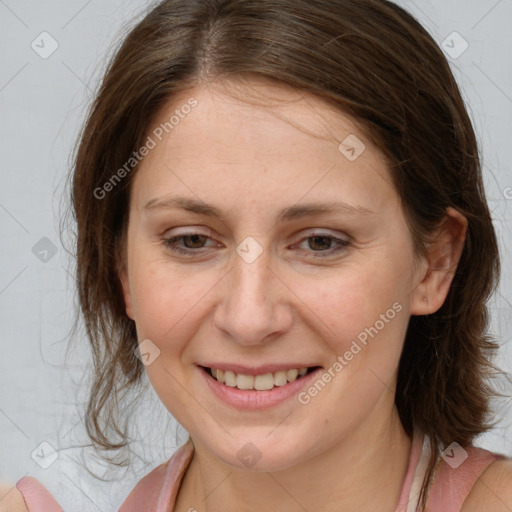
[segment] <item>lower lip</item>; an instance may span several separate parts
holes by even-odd
[[[246,410],[264,409],[272,407],[284,402],[299,393],[301,389],[310,383],[323,368],[318,368],[302,377],[282,386],[275,386],[270,390],[259,391],[255,390],[241,390],[237,388],[233,388],[220,383],[202,368],[198,367],[199,371],[214,394],[224,402],[239,409]]]

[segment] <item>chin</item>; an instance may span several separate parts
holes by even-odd
[[[261,433],[252,435],[245,433],[237,437],[221,436],[225,439],[217,443],[213,442],[211,436],[205,446],[215,456],[226,464],[238,470],[245,470],[259,472],[272,472],[285,470],[298,464],[308,457],[311,449],[304,440],[283,429],[280,435],[275,432],[269,436],[269,429],[265,428]]]

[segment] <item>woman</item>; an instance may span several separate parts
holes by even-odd
[[[73,204],[78,227],[77,252],[79,297],[95,359],[97,378],[91,393],[87,421],[88,433],[99,448],[121,448],[108,437],[116,417],[116,396],[138,383],[145,370],[161,401],[191,436],[172,458],[143,479],[126,499],[121,511],[266,510],[503,511],[512,509],[512,468],[510,459],[472,446],[475,437],[489,428],[493,343],[487,333],[487,302],[499,275],[497,242],[483,188],[476,136],[445,56],[425,30],[406,11],[385,0],[168,0],[159,4],[131,31],[109,67],[82,134],[73,171]],[[59,510],[59,506],[36,480],[20,479],[17,510]]]

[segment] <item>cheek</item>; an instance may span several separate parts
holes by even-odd
[[[187,404],[187,394],[182,393],[183,387],[192,386],[192,375],[183,369],[184,356],[190,341],[201,324],[196,318],[204,313],[209,292],[216,281],[206,272],[184,271],[161,259],[140,258],[132,268],[132,284],[135,291],[134,297],[137,333],[139,341],[148,339],[157,346],[160,352],[156,361],[144,368],[155,391],[172,414],[178,414]]]
[[[333,360],[338,356],[345,357],[354,371],[364,366],[385,364],[394,365],[399,357],[408,320],[407,313],[408,280],[405,274],[391,264],[381,261],[380,264],[361,265],[344,269],[331,279],[308,286],[304,283],[298,294],[314,314],[308,316],[316,326],[315,330],[322,333],[322,338],[332,352]]]
[[[135,319],[139,341],[148,338],[157,345],[163,354],[177,353],[183,351],[188,339],[194,336],[194,330],[199,328],[200,322],[194,321],[200,316],[204,316],[210,294],[219,280],[219,276],[215,273],[207,270],[201,271],[191,265],[174,265],[162,256],[155,258],[152,254],[145,255],[141,250],[139,255],[134,254],[131,278],[132,295],[135,309]]]

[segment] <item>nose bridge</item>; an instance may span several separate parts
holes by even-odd
[[[230,297],[240,303],[249,301],[259,307],[268,304],[269,289],[273,276],[268,267],[270,266],[270,250],[254,243],[255,242],[251,240],[242,242],[237,248],[237,253],[233,265]]]
[[[263,342],[270,335],[287,328],[291,316],[285,312],[286,305],[280,303],[283,298],[278,280],[270,269],[272,256],[270,249],[252,239],[246,240],[237,247],[234,257],[232,269],[224,281],[224,286],[219,306],[216,308],[215,325],[238,342],[244,344],[255,344]]]

